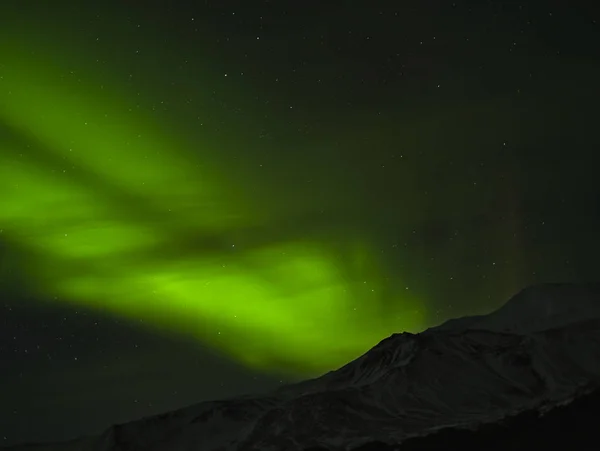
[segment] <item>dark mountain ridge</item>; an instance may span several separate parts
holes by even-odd
[[[283,387],[271,393],[197,404],[172,412],[112,427],[99,436],[68,443],[10,448],[15,450],[58,451],[146,451],[292,451],[327,450],[331,451],[445,449],[518,449],[525,444],[536,449],[543,439],[552,444],[563,443],[566,437],[583,450],[587,439],[593,439],[593,421],[597,419],[600,379],[600,284],[547,284],[524,289],[497,311],[487,315],[455,319],[418,334],[395,334],[383,340],[368,352],[339,369],[314,379]],[[562,423],[562,438],[543,438],[536,435],[558,436]],[[582,424],[590,426],[584,433],[580,431]]]

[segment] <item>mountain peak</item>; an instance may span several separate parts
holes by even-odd
[[[453,330],[480,329],[520,333],[531,333],[566,326],[584,320],[600,318],[600,283],[575,284],[571,283],[545,283],[524,288],[510,299],[499,309],[487,315],[472,316],[449,320],[441,325],[429,330]]]

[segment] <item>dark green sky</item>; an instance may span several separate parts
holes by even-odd
[[[280,1],[122,2],[83,3],[22,1],[4,1],[0,8],[0,435],[3,443],[66,438],[103,429],[107,425],[209,399],[259,391],[336,368],[395,331],[419,331],[452,317],[491,311],[524,286],[539,282],[598,280],[596,257],[600,252],[597,169],[600,60],[599,17],[582,2],[453,2],[329,1],[313,3]]]

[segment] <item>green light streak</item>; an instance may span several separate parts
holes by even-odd
[[[401,290],[393,307],[382,314],[383,294],[386,283],[375,252],[358,235],[349,238],[343,251],[329,244],[325,236],[303,240],[278,238],[241,249],[235,248],[235,238],[259,227],[268,231],[270,212],[262,212],[241,184],[228,180],[218,161],[218,149],[200,149],[192,155],[190,146],[172,126],[136,108],[136,96],[115,82],[101,81],[79,70],[73,76],[56,55],[50,57],[46,48],[36,54],[13,39],[3,39],[0,56],[4,64],[0,89],[0,222],[3,235],[31,253],[30,270],[35,284],[43,293],[134,320],[142,320],[150,328],[191,337],[206,342],[249,366],[270,371],[290,370],[309,375],[332,369],[355,357],[392,332],[424,328],[423,303]],[[247,180],[249,187],[259,180]]]

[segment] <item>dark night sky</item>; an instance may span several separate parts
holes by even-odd
[[[98,2],[4,0],[0,7],[0,444],[63,439],[98,432],[109,425],[211,399],[261,391],[338,367],[395,331],[418,331],[452,317],[491,311],[524,286],[539,282],[598,281],[597,257],[600,253],[597,169],[599,145],[600,14],[582,1],[252,1],[110,1]],[[330,291],[309,291],[317,282]]]

